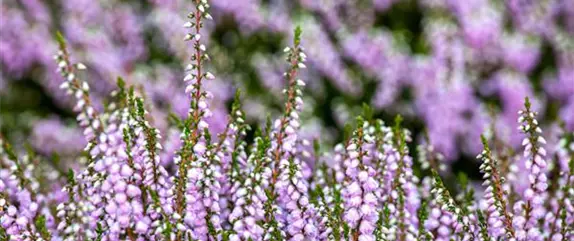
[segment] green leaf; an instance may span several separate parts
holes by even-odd
[[[299,46],[301,38],[302,30],[300,26],[297,26],[294,31],[294,44],[295,46]]]
[[[467,174],[463,172],[458,172],[457,178],[460,184],[464,191],[468,185],[468,183],[469,183]]]
[[[374,112],[373,110],[367,103],[363,103],[362,106],[362,114],[367,121],[368,121],[372,120],[374,114],[372,113]]]
[[[42,238],[46,240],[50,240],[51,239],[51,235],[46,227],[46,218],[44,215],[40,215],[40,216],[36,218],[35,223],[36,228],[42,237]]]
[[[527,110],[530,110],[531,106],[531,104],[528,96],[526,96],[525,99],[525,106]]]
[[[59,45],[62,49],[66,47],[66,42],[64,37],[60,31],[56,31],[55,35],[56,39],[56,41],[57,41]]]
[[[313,142],[313,146],[315,155],[319,155],[320,149],[320,144],[318,139],[314,139]]]
[[[75,175],[73,169],[69,168],[71,169],[68,169],[67,178],[69,184],[74,185],[75,183]]]

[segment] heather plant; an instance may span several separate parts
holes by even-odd
[[[429,140],[417,147],[417,159],[413,158],[412,132],[403,127],[403,119],[400,115],[390,124],[374,117],[368,104],[363,107],[363,113],[347,125],[345,138],[331,150],[320,141],[305,138],[300,115],[304,108],[303,93],[306,83],[300,76],[307,59],[301,28],[294,29],[292,46],[284,48],[288,67],[283,76],[286,82],[284,111],[277,117],[270,116],[266,124],[256,128],[246,124],[242,100],[238,91],[221,133],[210,129],[209,119],[214,115],[209,105],[216,96],[204,86],[215,79],[207,63],[213,60],[204,44],[202,29],[212,18],[207,0],[194,0],[194,8],[183,25],[188,30],[181,41],[191,48],[182,91],[188,95],[189,108],[184,118],[171,116],[180,132],[180,145],[169,155],[162,155],[165,142],[159,129],[154,127],[145,93],[119,78],[102,111],[97,111],[89,86],[82,73],[91,67],[73,61],[73,54],[63,36],[56,33],[59,50],[55,57],[57,68],[62,77],[60,88],[74,98],[74,109],[87,144],[73,166],[59,165],[55,158],[49,162],[29,148],[25,153],[14,149],[5,138],[0,137],[0,239],[5,240],[274,240],[517,240],[573,240],[574,233],[574,134],[563,127],[558,145],[549,147],[537,119],[538,115],[527,97],[518,115],[518,132],[522,133],[522,148],[515,151],[500,143],[495,134],[487,132],[474,142],[482,143],[483,149],[478,156],[484,185],[474,187],[463,174],[456,183],[448,176],[443,156]],[[554,157],[547,155],[547,148],[553,148]]]

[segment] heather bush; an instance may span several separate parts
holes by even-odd
[[[306,68],[307,49],[303,47],[301,28],[294,29],[292,46],[284,48],[286,59],[284,102],[282,114],[268,117],[266,124],[252,127],[247,123],[242,98],[238,90],[223,127],[218,132],[211,129],[209,119],[215,116],[209,104],[218,96],[204,87],[215,78],[207,63],[219,60],[210,56],[204,43],[202,28],[212,18],[207,0],[197,0],[183,25],[187,30],[181,44],[186,43],[190,50],[182,92],[187,94],[188,108],[185,118],[169,117],[178,130],[180,146],[171,144],[154,125],[148,98],[144,92],[120,78],[102,108],[97,108],[84,72],[92,67],[76,61],[61,33],[56,34],[59,50],[55,57],[56,68],[61,75],[60,89],[73,98],[73,107],[86,144],[82,154],[71,162],[36,154],[32,147],[22,151],[11,146],[5,138],[0,138],[0,239],[6,240],[353,240],[574,240],[574,134],[563,124],[557,144],[548,144],[538,121],[539,115],[527,97],[518,112],[517,132],[522,136],[521,148],[514,148],[501,140],[492,127],[477,139],[467,140],[483,146],[477,157],[483,185],[476,185],[463,174],[453,179],[443,155],[433,145],[428,136],[413,149],[412,132],[404,128],[400,114],[391,124],[374,117],[372,107],[364,105],[361,114],[347,124],[343,141],[332,148],[322,145],[321,135],[314,139],[307,138],[301,122],[306,84],[299,73]],[[441,115],[433,111],[428,115]]]

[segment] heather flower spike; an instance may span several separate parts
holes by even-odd
[[[434,195],[437,200],[438,204],[440,204],[443,211],[448,211],[452,216],[454,220],[453,224],[457,230],[456,235],[461,240],[474,240],[475,236],[473,228],[471,225],[471,220],[466,212],[455,201],[448,190],[445,187],[443,182],[438,174],[435,170],[432,170],[433,179],[433,187],[431,191]]]
[[[60,32],[56,32],[56,38],[59,44],[59,49],[58,53],[55,57],[58,67],[58,72],[60,72],[65,81],[60,86],[60,88],[65,90],[67,94],[75,96],[76,102],[74,109],[78,114],[77,119],[79,124],[84,130],[83,134],[85,135],[88,141],[91,141],[99,135],[103,130],[103,124],[99,118],[98,114],[92,104],[89,94],[90,89],[88,83],[79,79],[77,70],[83,70],[86,68],[84,64],[80,63],[72,64],[70,55],[68,51],[66,42]]]
[[[393,203],[396,208],[393,216],[397,221],[398,228],[396,234],[400,240],[412,240],[416,238],[416,218],[419,202],[418,191],[415,186],[417,180],[413,173],[412,166],[412,158],[408,153],[407,142],[409,133],[401,127],[403,119],[399,114],[395,119],[395,125],[389,135],[391,135],[392,151],[393,158],[387,160],[394,159],[395,163],[392,168],[394,172],[391,183],[389,200]]]
[[[537,240],[543,237],[542,230],[536,225],[543,217],[546,212],[544,202],[547,197],[548,179],[546,175],[547,170],[546,151],[543,145],[546,144],[546,140],[542,136],[542,132],[536,119],[538,113],[532,110],[530,101],[527,97],[525,100],[525,108],[519,111],[519,116],[518,121],[520,125],[519,128],[526,136],[522,142],[524,149],[524,158],[526,158],[525,166],[527,170],[529,185],[526,189],[523,194],[524,201],[517,201],[514,205],[515,216],[513,220],[513,225],[516,230],[516,237],[518,240],[531,239]]]
[[[185,27],[191,28],[191,33],[187,34],[185,40],[191,43],[193,51],[190,59],[191,63],[184,81],[188,83],[185,92],[190,94],[191,98],[190,110],[182,136],[183,147],[176,161],[178,171],[175,183],[175,208],[174,219],[177,231],[176,239],[180,240],[185,238],[202,239],[213,238],[217,236],[216,232],[220,229],[221,219],[216,215],[220,210],[218,193],[221,186],[218,179],[220,174],[219,164],[210,159],[217,153],[212,153],[214,147],[210,141],[210,136],[206,119],[212,115],[207,104],[212,94],[202,88],[202,82],[213,78],[212,74],[205,71],[203,64],[209,58],[205,51],[205,46],[200,42],[201,38],[200,31],[208,15],[207,11],[209,4],[203,0],[195,0],[195,10],[187,15],[188,21]]]
[[[504,236],[509,239],[515,238],[515,231],[512,225],[512,218],[511,213],[507,210],[508,206],[507,202],[508,198],[507,195],[508,191],[504,190],[503,184],[505,181],[498,170],[499,166],[498,161],[493,156],[489,147],[487,139],[483,136],[481,136],[482,141],[485,149],[479,154],[477,158],[483,160],[480,169],[484,176],[482,177],[485,179],[484,184],[486,186],[485,195],[487,206],[488,227],[490,228],[489,233],[494,237],[500,237],[503,233],[504,229]]]
[[[287,235],[296,239],[313,238],[316,234],[316,229],[310,219],[314,208],[306,207],[309,203],[307,192],[307,185],[301,180],[301,167],[300,160],[294,156],[296,152],[295,147],[298,139],[297,132],[300,126],[299,113],[303,104],[301,88],[305,85],[301,79],[297,79],[298,72],[306,58],[300,45],[301,31],[299,26],[294,31],[293,47],[285,49],[290,67],[284,75],[287,81],[288,86],[285,92],[287,98],[283,116],[274,122],[271,131],[271,152],[269,157],[272,161],[271,166],[271,182],[267,190],[268,198],[267,202],[266,219],[271,224],[266,227],[266,233],[275,236],[283,236]],[[276,229],[281,226],[285,226],[289,229],[288,233],[279,233]]]
[[[369,125],[361,116],[357,120],[357,128],[352,138],[346,148],[347,152],[347,158],[344,162],[346,179],[342,193],[345,211],[344,210],[343,219],[348,225],[351,232],[350,239],[355,240],[374,240],[375,237],[373,233],[375,229],[379,216],[376,211],[377,203],[376,192],[380,186],[374,178],[376,171],[365,163],[365,159],[368,154],[367,150],[367,146],[372,144],[373,139],[368,131]]]

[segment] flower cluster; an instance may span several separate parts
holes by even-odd
[[[60,52],[55,56],[58,68],[64,78],[63,88],[75,97],[77,119],[89,144],[73,167],[63,165],[56,159],[37,155],[30,149],[22,156],[0,135],[0,240],[22,240],[108,241],[125,240],[295,240],[351,240],[356,241],[389,240],[411,241],[418,240],[504,240],[515,241],[574,240],[574,133],[564,130],[554,158],[547,156],[543,134],[528,98],[519,114],[519,130],[524,133],[523,155],[514,155],[509,146],[498,147],[495,135],[483,135],[482,142],[484,149],[478,156],[484,187],[469,185],[468,179],[462,174],[455,183],[441,162],[444,156],[435,150],[431,139],[417,148],[419,164],[415,163],[411,153],[413,139],[409,130],[402,127],[402,116],[397,116],[393,126],[387,126],[366,104],[356,122],[349,123],[344,140],[331,151],[320,146],[320,140],[311,141],[305,138],[300,115],[303,110],[303,89],[307,84],[298,77],[306,67],[301,28],[295,28],[292,47],[284,48],[289,66],[284,74],[286,99],[282,115],[254,131],[246,124],[240,98],[237,94],[223,130],[216,134],[210,128],[209,119],[214,115],[209,105],[215,96],[204,87],[216,77],[207,70],[210,58],[201,36],[205,22],[212,19],[207,0],[194,0],[194,9],[183,26],[191,31],[180,41],[192,44],[184,92],[189,94],[189,109],[186,118],[173,117],[181,134],[179,147],[174,153],[164,155],[162,136],[148,110],[146,95],[120,78],[103,111],[95,111],[88,86],[76,71],[86,69],[85,65],[72,62],[66,41],[58,34]],[[483,40],[470,35],[478,46]],[[522,188],[523,177],[528,186]],[[162,157],[173,158],[166,163]],[[469,28],[480,27],[469,23]]]

